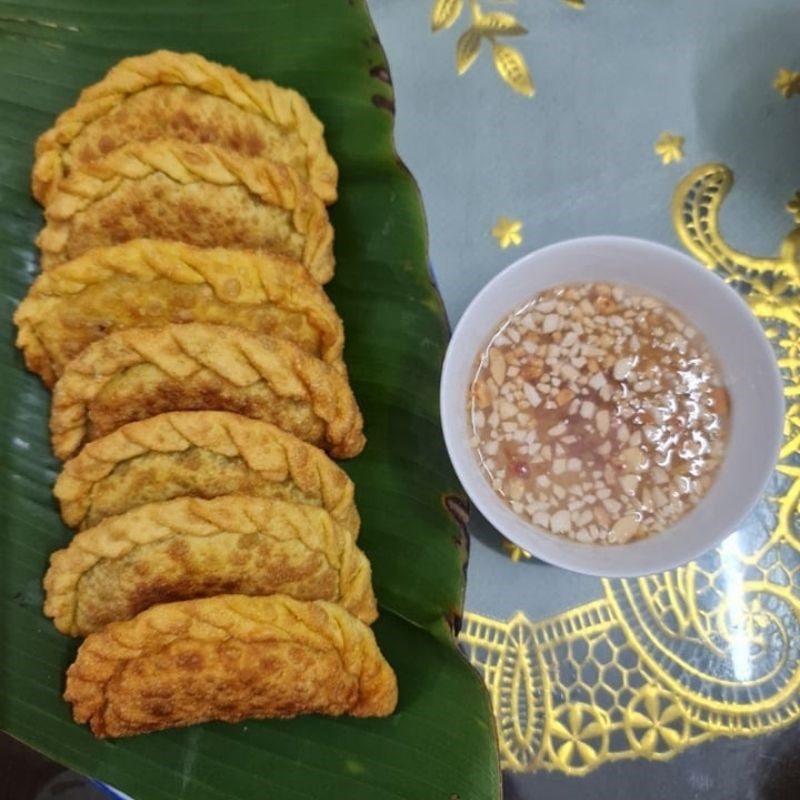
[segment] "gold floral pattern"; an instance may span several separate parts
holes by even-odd
[[[478,0],[469,0],[471,24],[459,37],[456,43],[456,68],[459,75],[465,74],[478,58],[483,43],[487,42],[491,49],[493,63],[497,72],[504,82],[516,92],[524,96],[532,97],[536,90],[525,59],[520,50],[502,40],[507,37],[518,37],[526,35],[528,31],[514,16],[506,11],[485,9]],[[467,4],[462,0],[435,0],[431,12],[431,30],[436,33],[450,28],[458,21]],[[563,0],[564,4],[575,9],[584,9],[584,0]],[[494,0],[498,3],[504,0]]]
[[[554,710],[550,724],[549,737],[550,758],[556,763],[560,764],[563,770],[579,775],[587,772],[599,763],[607,754],[609,741],[607,716],[602,709],[585,703],[563,704]]]
[[[690,724],[681,703],[672,695],[654,686],[644,686],[632,699],[626,709],[623,725],[627,739],[632,751],[640,755],[657,760],[668,758],[687,744],[689,740]]]
[[[468,611],[460,637],[461,646],[484,677],[496,711],[503,767],[511,771],[555,770],[572,775],[584,775],[603,763],[632,758],[667,760],[688,747],[719,736],[756,736],[800,720],[800,328],[800,197],[787,206],[797,225],[788,232],[774,257],[752,256],[732,248],[719,231],[719,211],[734,182],[732,172],[722,164],[704,164],[691,171],[678,185],[673,202],[673,220],[678,237],[695,257],[739,290],[765,327],[784,377],[787,402],[784,443],[767,494],[748,524],[747,537],[732,535],[720,547],[688,565],[657,575],[634,579],[602,581],[604,597],[548,619],[533,622],[520,612],[505,622]]]
[[[521,244],[523,240],[522,233],[522,222],[520,221],[501,216],[492,229],[492,234],[497,240],[499,245],[502,249],[506,249],[510,246],[517,246]]]
[[[780,67],[773,81],[773,86],[783,97],[788,99],[795,95],[800,94],[800,72]]]
[[[683,150],[684,140],[682,136],[665,131],[661,133],[654,145],[654,152],[661,160],[662,164],[667,165],[674,162],[680,162],[684,156]]]

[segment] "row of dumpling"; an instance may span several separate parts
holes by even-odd
[[[67,674],[66,693],[77,722],[88,722],[97,736],[121,736],[195,722],[318,713],[384,716],[397,705],[397,683],[368,626],[378,617],[369,562],[355,542],[360,528],[352,481],[330,458],[352,458],[364,449],[363,422],[342,361],[344,327],[321,285],[333,277],[333,233],[325,206],[336,199],[337,167],[326,150],[322,126],[300,94],[207,61],[198,55],[158,52],[121,61],[37,141],[32,191],[45,208],[46,224],[38,238],[42,270],[14,316],[26,363],[53,391],[51,430],[54,452],[66,461],[54,489],[65,523],[80,530],[66,548],[54,554],[45,581],[45,612],[66,635],[87,636]]]

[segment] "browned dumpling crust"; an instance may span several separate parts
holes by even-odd
[[[76,535],[66,548],[53,553],[44,584],[46,595],[44,610],[61,632],[79,637],[101,629],[109,623],[129,619],[152,605],[225,593],[255,595],[284,594],[299,600],[324,600],[336,602],[367,625],[378,617],[369,563],[350,535],[321,508],[241,495],[228,495],[209,500],[185,498],[150,504],[102,521],[96,526]]]
[[[340,369],[344,342],[343,323],[321,287],[300,263],[272,254],[236,250],[196,248],[183,243],[144,240],[106,248],[98,248],[38,276],[13,316],[18,329],[17,346],[22,349],[28,369],[40,375],[48,386],[52,386],[67,364],[93,342],[114,331],[135,327],[159,327],[171,323],[203,322],[229,325],[286,339],[328,363],[337,364]]]
[[[64,521],[72,527],[92,527],[103,519],[149,503],[187,496],[210,498],[231,494],[275,498],[324,508],[356,538],[360,526],[354,499],[354,487],[348,476],[321,450],[269,424],[227,412],[200,411],[167,413],[126,425],[111,434],[86,445],[76,457],[65,463],[54,487]]]
[[[211,145],[192,144],[166,139],[143,143],[133,142],[73,171],[51,196],[45,210],[46,225],[37,237],[43,271],[92,249],[138,239],[177,240],[199,247],[225,247],[274,252],[300,261],[321,284],[333,277],[333,231],[324,205],[292,169],[267,159],[245,158]]]
[[[54,391],[50,425],[54,451],[62,460],[73,456],[84,443],[108,434],[125,424],[172,410],[224,410],[267,422],[342,459],[357,455],[364,448],[363,420],[345,374],[278,337],[260,336],[232,326],[191,323],[168,325],[162,328],[135,328],[118,331],[92,344],[67,366]]]
[[[266,80],[255,80],[229,67],[209,61],[195,53],[179,53],[163,50],[124,59],[115,65],[101,81],[83,90],[76,105],[60,115],[52,128],[41,135],[36,145],[36,159],[33,172],[33,194],[44,204],[71,171],[104,156],[131,141],[145,142],[166,136],[191,143],[211,143],[241,156],[266,157],[295,169],[325,204],[336,200],[338,170],[325,145],[323,126],[300,94]]]
[[[278,594],[268,597],[221,596],[155,606],[129,621],[114,623],[86,638],[67,674],[65,699],[72,704],[75,722],[88,723],[96,737],[119,737],[214,720],[236,722],[246,718],[287,718],[309,713],[377,718],[393,713],[397,702],[397,682],[393,671],[380,652],[371,629],[339,606],[322,601],[302,602]]]

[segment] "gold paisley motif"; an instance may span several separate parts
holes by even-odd
[[[460,637],[461,646],[485,679],[497,715],[503,768],[513,771],[553,770],[582,776],[604,763],[633,758],[666,760],[690,746],[721,736],[756,736],[800,721],[800,372],[800,197],[786,205],[795,222],[773,257],[753,256],[731,248],[720,233],[719,211],[734,182],[732,172],[723,164],[704,164],[691,171],[676,187],[672,218],[680,240],[696,258],[742,292],[773,345],[784,378],[787,403],[784,444],[768,492],[747,524],[747,536],[731,536],[722,546],[684,567],[636,580],[603,580],[604,597],[548,619],[533,622],[520,611],[507,623],[468,611]]]

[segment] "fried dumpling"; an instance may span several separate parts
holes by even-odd
[[[119,514],[145,504],[186,496],[210,498],[231,494],[276,498],[323,508],[356,538],[360,520],[355,506],[353,485],[348,477],[324,452],[269,424],[226,412],[208,411],[180,411],[163,414],[126,425],[114,432],[85,446],[76,457],[65,463],[54,487],[64,521],[72,527],[92,527],[106,517]]]
[[[215,597],[154,606],[128,621],[114,623],[86,638],[67,674],[65,700],[72,704],[74,721],[88,724],[96,737],[118,737],[215,720],[237,722],[247,718],[288,718],[307,713],[379,717],[391,715],[397,705],[397,682],[394,672],[381,653],[371,629],[337,605],[322,601],[302,602],[280,595],[265,597],[222,595]]]
[[[274,255],[236,250],[196,248],[183,243],[137,240],[118,246],[96,249],[38,276],[13,317],[19,329],[17,344],[23,351],[27,366],[51,387],[67,363],[92,343],[113,331],[133,327],[160,327],[165,324],[198,321],[230,325],[287,339],[328,363],[341,363],[344,339],[342,322],[322,288],[299,263]]]
[[[103,628],[107,623],[125,620],[155,604],[230,593],[252,595],[284,594],[299,600],[324,600],[336,602],[367,625],[378,617],[371,583],[369,562],[353,541],[353,537],[320,508],[240,495],[228,495],[209,500],[182,498],[146,505],[102,521],[96,526],[74,536],[67,548],[53,553],[44,582],[46,594],[44,610],[61,632],[79,637]]]
[[[133,328],[116,332],[94,343],[68,364],[54,391],[50,425],[54,451],[62,459],[71,457],[85,442],[109,434],[124,424],[172,410],[226,410],[268,422],[340,458],[356,456],[364,447],[363,419],[345,375],[287,341],[253,334],[236,327],[195,323],[146,329]]]
[[[193,143],[211,143],[245,157],[266,157],[293,168],[326,204],[336,200],[337,168],[325,145],[322,125],[301,95],[266,80],[255,80],[231,68],[210,62],[198,54],[163,51],[127,58],[115,65],[101,81],[83,90],[76,105],[59,116],[53,127],[37,140],[33,180],[33,195],[44,204],[63,177],[131,141],[145,142],[165,136]]]
[[[196,145],[173,140],[156,140],[144,143],[132,142],[71,172],[52,195],[45,210],[46,225],[37,238],[43,270],[75,258],[90,249],[138,239],[176,240],[200,247],[233,247],[248,250],[267,250],[301,261],[319,283],[327,282],[333,275],[333,232],[324,204],[290,168],[266,159],[245,158],[211,145]]]

